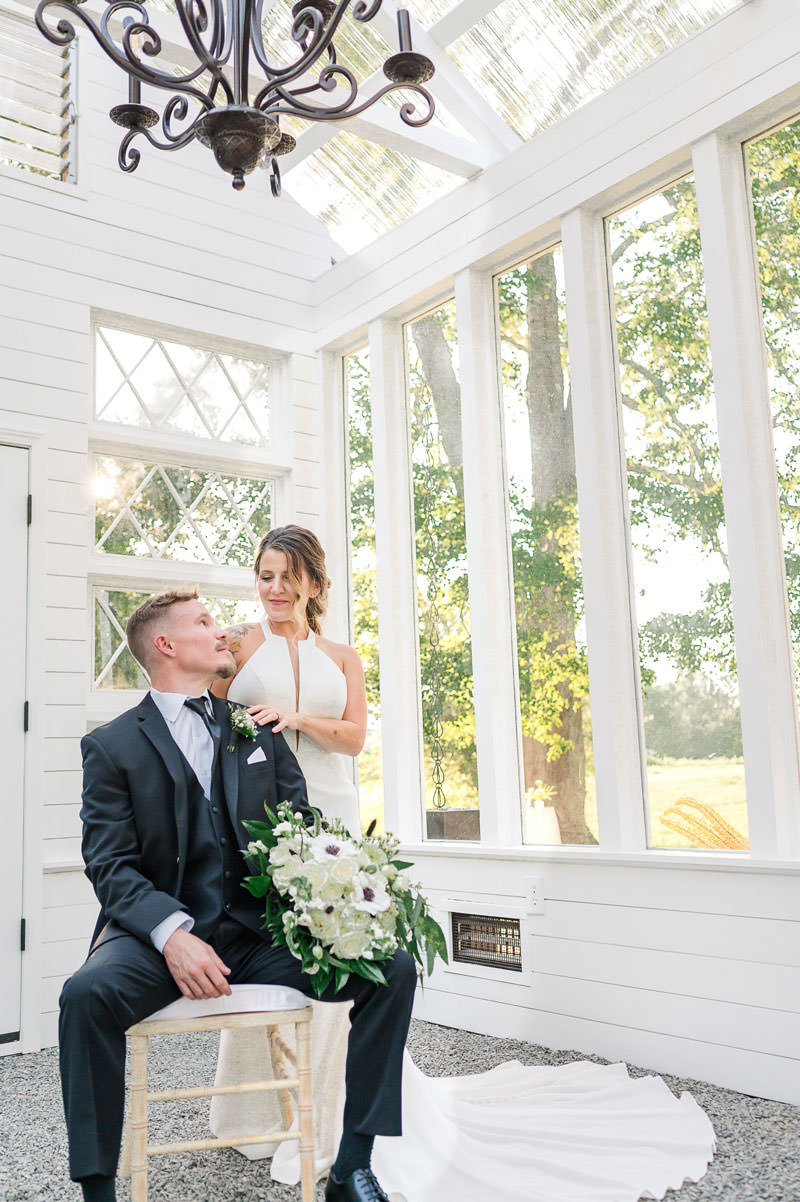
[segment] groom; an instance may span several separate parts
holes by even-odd
[[[275,983],[312,993],[310,982],[286,947],[273,946],[263,927],[263,906],[240,885],[247,868],[242,852],[249,840],[241,820],[264,818],[264,801],[271,807],[286,799],[311,819],[304,779],[286,741],[264,726],[253,741],[231,730],[228,704],[207,692],[214,679],[234,675],[234,662],[223,635],[194,591],[172,591],[149,598],[133,612],[126,628],[130,650],[149,675],[152,687],[139,705],[83,738],[83,856],[101,908],[91,954],[62,989],[59,1034],[61,1078],[69,1140],[71,1178],[81,1183],[86,1202],[113,1202],[123,1117],[125,1029],[182,995],[199,1000],[229,994],[231,982]],[[410,1019],[416,976],[412,958],[400,951],[384,968],[388,986],[376,986],[354,975],[334,1000],[352,1000],[343,1136],[325,1191],[326,1202],[379,1202],[387,1197],[369,1168],[374,1136],[401,1134],[401,1060]]]

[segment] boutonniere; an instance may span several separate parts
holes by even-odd
[[[259,733],[259,729],[251,715],[247,711],[245,707],[229,703],[229,719],[232,732],[254,741]],[[227,748],[227,752],[232,752],[236,749],[232,742]]]

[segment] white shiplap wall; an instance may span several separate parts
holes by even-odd
[[[415,846],[410,854],[444,925],[463,900],[468,911],[521,918],[523,975],[470,967],[440,968],[418,997],[415,1014],[445,1024],[595,1054],[794,1103],[800,1102],[798,1071],[800,1047],[800,898],[796,865],[748,866],[732,856],[683,855],[611,858],[588,849],[539,859],[532,851],[509,854],[469,851],[442,856]],[[543,900],[540,912],[531,913],[527,902],[532,877]]]
[[[58,992],[65,977],[81,962],[98,909],[80,868],[80,737],[85,730],[90,650],[87,575],[91,517],[88,471],[91,371],[91,318],[93,310],[239,342],[284,356],[290,433],[280,440],[294,464],[281,515],[317,527],[320,519],[320,444],[311,282],[339,251],[325,231],[287,196],[276,202],[269,193],[266,174],[256,173],[238,195],[204,149],[196,146],[172,155],[144,148],[138,172],[124,176],[116,164],[118,132],[106,116],[109,107],[120,100],[123,86],[118,73],[84,36],[80,44],[78,90],[78,165],[76,185],[40,182],[18,171],[0,168],[0,430],[33,437],[42,488],[34,487],[33,555],[40,566],[44,605],[30,636],[31,746],[42,751],[29,757],[26,860],[26,908],[29,925],[21,1045],[4,1045],[3,1052],[55,1042]]]

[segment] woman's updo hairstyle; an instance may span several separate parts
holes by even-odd
[[[254,566],[255,576],[259,575],[262,555],[268,548],[286,554],[289,579],[294,587],[300,592],[302,574],[304,570],[312,584],[317,585],[320,591],[308,600],[305,616],[312,631],[317,634],[322,634],[321,621],[327,610],[328,591],[331,583],[327,575],[324,550],[314,533],[306,528],[291,524],[270,531],[261,539],[256,552]]]

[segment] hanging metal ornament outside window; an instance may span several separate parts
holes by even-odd
[[[359,99],[359,85],[351,69],[338,61],[333,39],[352,0],[301,0],[292,7],[291,37],[300,49],[299,57],[288,66],[271,65],[264,46],[262,21],[264,0],[174,0],[175,9],[196,64],[186,71],[163,70],[150,62],[162,53],[163,41],[143,0],[108,0],[98,21],[84,6],[86,0],[39,0],[34,20],[42,34],[55,45],[67,45],[77,34],[71,19],[76,18],[88,29],[105,53],[128,75],[128,101],[111,109],[111,120],[126,129],[117,157],[123,172],[135,171],[141,154],[131,143],[141,137],[160,150],[177,150],[195,139],[211,148],[220,167],[232,175],[234,190],[243,189],[246,176],[265,158],[270,162],[272,195],[281,195],[278,157],[290,153],[297,144],[293,136],[280,130],[280,117],[289,116],[310,121],[338,122],[364,112],[390,92],[405,90],[424,102],[419,113],[413,99],[408,99],[399,110],[400,119],[411,128],[426,125],[434,115],[434,100],[423,84],[435,74],[432,61],[413,50],[408,10],[398,9],[399,52],[387,58],[382,70],[390,82],[364,101]],[[378,14],[383,0],[357,0],[352,6],[352,19],[364,25]],[[161,113],[142,102],[142,84],[171,93]],[[45,22],[51,8],[64,12],[53,29]],[[150,132],[160,123],[163,142]],[[321,67],[316,77],[310,73],[317,64]],[[332,93],[329,104],[318,102]]]

